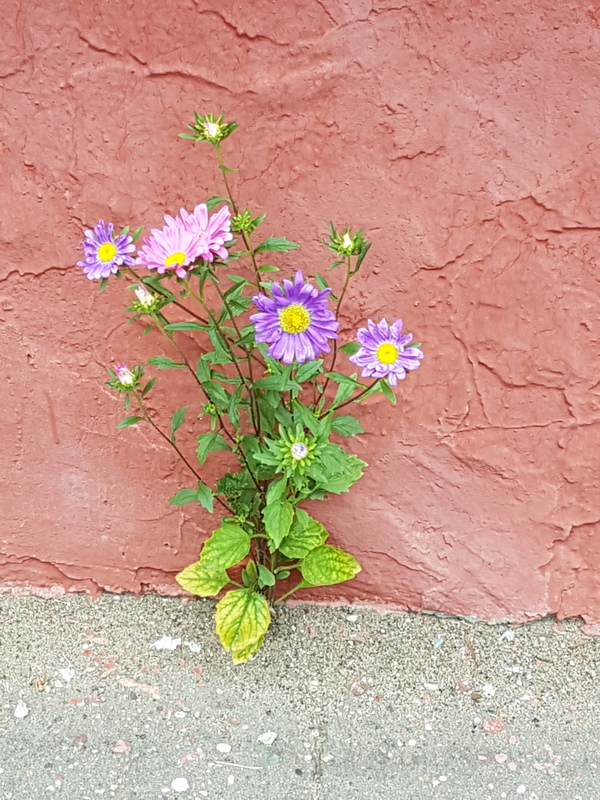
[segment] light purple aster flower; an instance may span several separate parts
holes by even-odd
[[[351,356],[349,360],[358,366],[363,368],[362,377],[387,378],[390,385],[396,386],[398,380],[403,380],[406,376],[406,371],[417,369],[423,356],[422,351],[414,347],[407,347],[413,338],[411,334],[402,334],[403,323],[400,318],[390,325],[384,319],[376,325],[369,319],[367,323],[367,328],[362,328],[357,331],[357,338],[361,347],[355,355]]]
[[[209,216],[206,204],[198,204],[191,214],[184,209],[180,209],[180,217],[165,216],[166,227],[175,227],[180,225],[197,236],[201,247],[200,255],[206,261],[212,262],[215,254],[223,260],[229,256],[224,244],[232,239],[231,230],[230,210],[226,205],[213,215]]]
[[[150,237],[143,239],[144,243],[138,254],[137,264],[145,266],[151,270],[156,269],[158,273],[162,275],[168,270],[175,270],[178,277],[183,278],[187,276],[186,267],[202,254],[203,250],[197,236],[185,228],[181,220],[177,220],[171,225],[167,224],[162,230],[152,229]]]
[[[100,220],[93,230],[88,229],[84,233],[85,239],[83,243],[84,255],[84,260],[77,263],[90,280],[99,280],[107,278],[116,273],[121,266],[132,266],[136,260],[128,254],[135,252],[135,247],[131,236],[124,234],[115,237],[113,222],[106,225],[104,221]]]
[[[302,271],[298,270],[293,281],[283,280],[283,290],[278,282],[272,283],[272,298],[259,294],[252,299],[260,311],[249,318],[254,325],[256,341],[270,344],[266,354],[286,364],[291,364],[295,361],[299,364],[316,359],[319,354],[331,352],[327,339],[337,339],[338,323],[332,311],[327,308],[328,296],[332,289],[319,290],[304,280]]]

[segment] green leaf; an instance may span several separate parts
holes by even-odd
[[[170,439],[173,444],[175,443],[175,434],[177,430],[181,427],[184,421],[186,412],[189,406],[185,406],[178,410],[172,415],[171,422]]]
[[[211,380],[211,371],[209,363],[201,356],[198,360],[196,367],[196,374],[200,382],[204,383]]]
[[[156,381],[156,378],[152,378],[145,386],[141,393],[141,397],[143,398],[147,395],[154,385]]]
[[[283,475],[271,482],[268,488],[266,496],[266,505],[285,499],[287,491],[287,480]]]
[[[171,323],[164,325],[164,329],[170,331],[195,331],[199,330],[204,331],[207,327],[195,322],[190,321],[188,322],[179,322]]]
[[[277,237],[269,236],[266,240],[257,246],[254,251],[255,254],[263,251],[286,252],[295,249],[300,249],[299,245],[296,244],[289,241],[284,237]]]
[[[333,409],[340,405],[350,398],[354,393],[356,388],[353,384],[349,383],[340,383],[337,391],[330,408]]]
[[[258,271],[260,272],[269,273],[275,273],[280,271],[280,269],[272,265],[262,265],[258,267]]]
[[[329,545],[323,545],[310,551],[303,561],[299,568],[305,583],[311,586],[325,586],[337,584],[352,579],[362,569],[354,557],[342,550]]]
[[[147,363],[160,369],[185,369],[186,365],[175,361],[167,357],[163,356],[156,356],[149,359]]]
[[[214,495],[212,489],[203,482],[199,480],[196,496],[197,500],[209,513],[213,513],[213,507]]]
[[[243,560],[249,554],[251,543],[251,538],[242,527],[234,523],[224,522],[221,527],[214,531],[211,536],[205,543],[201,552],[200,562],[203,567],[214,571],[231,567]]]
[[[360,422],[350,415],[341,415],[334,418],[332,424],[332,429],[338,433],[345,436],[352,436],[364,433],[364,430]]]
[[[353,355],[357,353],[360,349],[361,345],[356,342],[350,342],[343,345],[338,348],[341,352],[343,352],[348,355]]]
[[[329,443],[321,450],[318,460],[311,464],[307,472],[315,481],[320,489],[334,493],[346,492],[363,475],[363,468],[367,466],[365,462],[359,459],[354,455],[347,454],[340,446]]]
[[[266,598],[261,594],[244,589],[238,589],[227,593],[223,599],[217,604],[216,613],[216,631],[224,648],[233,652],[238,660],[247,660],[255,649],[253,645],[260,645],[270,623],[270,613]]]
[[[396,397],[387,380],[381,378],[380,383],[380,389],[385,396],[389,399],[392,405],[396,405]]]
[[[220,451],[229,451],[231,449],[220,433],[216,432],[211,432],[209,433],[198,435],[198,441],[197,456],[200,466],[204,465],[206,458],[210,453]]]
[[[296,373],[295,380],[300,383],[310,379],[322,371],[323,363],[322,359],[318,359],[313,361],[309,361],[299,366]]]
[[[102,278],[100,282],[99,289],[100,293],[104,292],[108,282],[108,278]]]
[[[258,568],[259,578],[258,583],[260,589],[266,586],[271,586],[275,585],[275,575],[265,566],[259,563]]]
[[[230,201],[226,198],[218,196],[214,196],[206,200],[205,204],[207,207],[208,211],[210,211],[217,205],[221,203],[229,203]],[[180,134],[181,137],[188,136],[184,134]],[[196,137],[190,136],[193,140]]]
[[[307,428],[315,435],[319,433],[320,427],[320,422],[313,412],[304,405],[299,400],[294,400],[293,406],[294,408],[294,417],[297,417],[302,425]]]
[[[316,281],[319,288],[322,291],[327,288],[329,288],[329,284],[325,277],[319,273],[317,272],[315,276]]]
[[[279,580],[284,580],[288,578],[291,573],[289,569],[281,568],[280,568],[276,570],[276,579]]]
[[[279,548],[280,543],[287,535],[290,529],[294,515],[294,507],[286,500],[277,500],[267,504],[263,511],[263,517],[265,524],[265,529],[268,536],[272,541],[275,549]]]
[[[193,502],[197,500],[197,489],[192,489],[185,488],[180,490],[169,500],[169,504],[175,506],[182,506],[189,503]]]
[[[230,580],[225,570],[213,570],[207,569],[201,562],[197,562],[188,566],[176,576],[177,582],[187,591],[195,595],[205,597],[216,596]]]
[[[145,420],[143,417],[135,416],[129,416],[124,419],[118,423],[117,428],[120,429],[134,425]]]
[[[326,529],[316,520],[312,518],[303,509],[297,508],[295,518],[289,533],[281,543],[278,549],[285,556],[291,559],[303,559],[311,550],[324,544],[328,536]]]

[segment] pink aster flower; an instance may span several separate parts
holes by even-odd
[[[165,216],[166,227],[176,227],[181,224],[188,231],[194,233],[197,237],[201,247],[200,255],[206,261],[212,262],[215,254],[222,259],[228,258],[228,252],[225,247],[225,243],[231,240],[231,228],[230,211],[227,206],[222,207],[216,214],[209,215],[206,204],[198,204],[191,214],[184,209],[180,209],[180,217]]]
[[[188,275],[185,268],[202,255],[203,250],[197,236],[191,230],[187,230],[179,220],[179,224],[167,225],[162,230],[152,229],[150,237],[144,239],[144,244],[138,254],[137,264],[145,266],[151,270],[156,269],[158,273],[162,275],[168,270],[175,270],[178,277],[184,278]]]
[[[362,377],[387,378],[390,386],[396,386],[398,380],[403,380],[406,376],[406,371],[417,369],[423,356],[422,351],[415,347],[408,346],[412,339],[412,334],[402,334],[403,323],[400,318],[389,326],[385,319],[376,325],[369,319],[367,323],[368,328],[362,328],[357,331],[357,339],[361,346],[357,353],[348,359],[358,366],[363,368]]]

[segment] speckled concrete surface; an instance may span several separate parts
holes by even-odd
[[[79,594],[52,601],[0,595],[0,800],[20,800],[56,796],[66,800],[182,798],[224,800],[272,799],[367,800],[460,800],[599,800],[600,760],[600,640],[582,634],[577,620],[558,624],[553,619],[512,627],[417,615],[381,615],[371,610],[301,605],[283,609],[262,652],[246,666],[233,668],[212,631],[212,602],[160,598],[104,595],[94,602]],[[157,642],[177,649],[156,649]]]

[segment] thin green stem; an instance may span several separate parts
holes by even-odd
[[[175,451],[188,468],[200,482],[203,482],[201,476],[189,462],[174,441],[163,431],[156,424],[152,419],[142,399],[136,391],[133,393],[137,401],[144,418],[151,426]],[[215,499],[231,514],[234,515],[233,511],[219,496],[214,495]]]
[[[351,264],[351,255],[346,256],[347,264],[346,276],[342,291],[338,300],[335,313],[336,319],[339,319],[340,312],[343,300],[345,296],[352,275]],[[329,368],[329,372],[332,372],[334,368],[338,352],[337,343],[337,338],[333,343],[332,358],[331,363]],[[327,378],[323,387],[323,394],[324,394],[331,379]]]
[[[299,584],[295,587],[279,598],[275,602],[275,606],[281,603],[291,595],[300,589],[305,587],[304,580],[301,580]]]
[[[337,406],[334,410],[337,411],[342,408],[350,404],[359,400],[363,396],[369,392],[380,380],[376,380],[369,386],[364,388],[359,394],[352,397]],[[317,417],[319,420],[333,409],[327,409],[318,414]]]
[[[205,325],[208,324],[208,320],[205,319],[189,309],[176,299],[169,301],[178,307],[185,312],[193,317],[201,323]],[[141,277],[130,267],[126,266],[124,270],[132,275],[135,279],[138,282],[142,285],[145,285]]]

